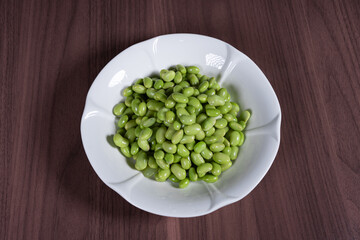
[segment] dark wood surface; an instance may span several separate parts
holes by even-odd
[[[73,1],[28,0],[24,1],[0,0],[0,81],[0,239],[242,239],[360,239],[360,16],[360,0],[297,1],[238,0],[220,1],[123,1],[87,0]],[[280,101],[283,116],[281,145],[276,160],[264,179],[246,198],[206,216],[186,219],[160,217],[135,208],[102,183],[91,167],[82,147],[79,128],[86,95],[93,80],[106,63],[121,51],[135,43],[158,35],[177,32],[199,33],[224,40],[242,51],[255,61],[269,79]]]

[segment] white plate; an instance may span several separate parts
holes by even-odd
[[[126,49],[109,62],[99,74],[89,90],[81,123],[81,134],[84,147],[89,160],[95,171],[103,182],[136,207],[155,214],[174,217],[194,217],[210,213],[224,206],[242,199],[260,182],[270,167],[278,151],[280,140],[281,111],[277,97],[266,77],[252,60],[230,45],[217,39],[205,36],[192,34],[171,34],[156,37],[134,45]],[[230,169],[223,173],[216,183],[193,182],[185,189],[176,188],[169,182],[160,183],[146,178],[138,171],[131,168],[119,151],[108,144],[107,137],[115,133],[115,118],[112,113],[113,106],[124,98],[119,94],[126,87],[132,84],[134,80],[147,76],[177,64],[198,66],[203,74],[218,77],[221,85],[229,90],[233,100],[240,104],[241,109],[250,109],[253,113],[245,132],[246,139],[244,145],[240,149],[239,156]]]

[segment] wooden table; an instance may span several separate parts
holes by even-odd
[[[224,239],[360,239],[360,10],[360,0],[290,1],[253,0],[249,1],[127,1],[83,0],[46,1],[32,0],[22,1],[2,0],[0,4],[0,112],[0,239]],[[279,98],[283,116],[281,145],[276,160],[262,182],[244,199],[203,217],[184,219],[160,217],[135,208],[102,183],[91,167],[82,147],[79,128],[86,95],[93,80],[107,62],[130,45],[158,35],[178,32],[186,32],[208,35],[226,41],[253,59],[267,76]]]

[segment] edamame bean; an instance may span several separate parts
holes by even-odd
[[[200,179],[208,183],[213,183],[217,181],[218,179],[218,177],[211,174],[207,174]]]
[[[154,118],[149,118],[144,121],[144,119],[141,124],[142,124],[143,127],[148,128],[152,126],[156,123],[156,119]]]
[[[168,89],[174,87],[175,83],[174,85],[174,82],[165,82],[163,86],[163,89]],[[172,90],[169,91],[172,92]]]
[[[179,117],[181,123],[185,125],[191,125],[195,123],[196,121],[196,115],[183,115]]]
[[[138,144],[140,148],[144,151],[148,151],[150,150],[150,146],[147,140],[145,139],[138,139]]]
[[[152,129],[148,128],[145,128],[140,132],[139,139],[145,140],[149,139],[152,135],[153,132]]]
[[[161,127],[157,130],[156,135],[156,141],[159,143],[163,143],[165,140],[165,134],[167,130],[166,127]]]
[[[184,131],[186,135],[196,135],[201,129],[201,128],[200,124],[196,123],[194,123],[194,124],[186,126],[185,125]]]
[[[122,115],[126,108],[126,107],[125,103],[118,103],[120,104],[116,104],[113,109],[113,111],[114,115],[118,116]]]
[[[189,112],[190,116],[192,114],[194,114],[196,113],[196,109],[192,106],[187,106],[185,109]]]
[[[227,125],[227,120],[222,118],[218,119],[217,118],[215,125],[216,128],[221,129],[226,127]]]
[[[219,136],[211,136],[207,137],[204,139],[205,143],[209,145],[215,143],[222,143],[223,141],[223,137]]]
[[[180,155],[176,154],[174,154],[174,163],[176,163],[180,162],[182,157]]]
[[[186,188],[189,184],[190,182],[188,178],[186,178],[182,180],[179,182],[179,188]]]
[[[203,149],[201,153],[200,153],[202,157],[206,159],[206,160],[210,160],[213,156],[213,154],[208,148],[204,148],[206,149]]]
[[[231,151],[232,151],[230,146],[226,146],[222,151],[223,153],[228,155],[228,157],[229,155],[231,160],[234,160],[232,159],[231,158]]]
[[[113,136],[113,140],[115,144],[115,145],[121,148],[126,147],[129,145],[129,140],[121,136],[121,135],[117,133]]]
[[[179,164],[175,163],[176,164],[172,164],[170,170],[171,168],[171,172],[175,175],[177,179],[181,180],[185,179],[186,175],[186,172]]]
[[[175,72],[171,70],[170,71],[168,70],[164,69],[160,71],[160,76],[165,82],[169,82],[173,80],[175,77]]]
[[[153,156],[149,156],[148,161],[148,165],[150,168],[157,169],[158,167],[158,166],[154,157]]]
[[[199,80],[195,74],[189,74],[188,77],[190,84],[193,85],[193,86],[198,84],[199,82]]]
[[[200,70],[198,67],[194,66],[188,66],[190,67],[186,67],[186,72],[188,73],[197,74],[201,71]]]
[[[146,92],[146,88],[142,85],[138,84],[136,84],[132,86],[132,90],[137,93],[142,94],[144,94]]]
[[[223,153],[219,152],[213,154],[213,159],[216,163],[220,164],[224,164],[229,162],[230,161],[230,157],[227,155]]]
[[[182,130],[177,130],[173,135],[171,139],[171,140],[173,144],[178,144],[181,140],[182,139],[184,134],[183,135],[183,130],[181,129]]]
[[[191,167],[189,170],[189,179],[194,182],[198,180],[198,176],[194,167]]]
[[[239,146],[240,144],[241,137],[239,132],[237,131],[232,131],[230,134],[230,139],[229,139],[231,146]]]
[[[234,121],[232,122],[230,122],[229,125],[230,128],[236,131],[240,131],[239,132],[243,130],[244,129],[243,126],[238,123]]]
[[[208,96],[205,94],[199,94],[197,97],[201,104],[202,103],[206,103],[207,101]]]
[[[175,120],[173,124],[174,131],[175,130],[180,130],[181,126],[181,123]]]
[[[193,135],[184,135],[180,142],[181,144],[185,144],[193,142],[195,140],[195,136]]]
[[[212,117],[209,118],[202,122],[201,126],[202,126],[203,131],[207,131],[214,126],[216,122],[216,118]]]
[[[174,81],[177,85],[178,84],[182,81],[182,75],[180,71],[178,71],[175,73]]]
[[[169,123],[173,123],[175,119],[175,113],[171,111],[167,111],[165,117],[165,121]]]
[[[190,151],[192,151],[194,147],[195,143],[195,141],[191,142],[186,144],[186,148]]]
[[[194,152],[199,153],[201,153],[206,147],[206,143],[203,141],[201,141],[197,143],[196,144],[194,147]]]
[[[225,102],[224,98],[221,97],[216,95],[210,95],[212,96],[208,96],[207,101],[210,105],[215,106],[221,106],[225,104]]]
[[[122,115],[118,121],[118,124],[117,124],[119,128],[121,128],[125,127],[125,125],[127,122],[129,118],[128,115]]]
[[[174,155],[169,153],[166,153],[164,159],[167,164],[172,164],[174,161]]]
[[[206,114],[202,113],[198,115],[196,119],[196,123],[200,124],[208,118]]]
[[[126,147],[120,147],[120,150],[121,152],[124,156],[129,158],[132,157],[131,152],[130,154],[130,149],[127,145]]]
[[[192,152],[190,156],[193,163],[198,166],[204,163],[205,163],[205,162],[201,154],[194,152]]]
[[[185,75],[187,73],[187,69],[182,65],[178,64],[177,66],[176,64],[176,69],[183,75]]]
[[[184,88],[182,93],[183,93],[184,96],[189,97],[193,95],[194,93],[194,88],[192,87],[186,87],[188,88]]]
[[[234,115],[230,114],[226,114],[222,117],[228,121],[226,122],[230,122],[229,123],[233,121],[237,121],[236,117]]]
[[[205,92],[208,88],[209,86],[209,82],[207,81],[203,81],[199,86],[199,92],[201,93]]]
[[[221,171],[224,172],[225,171],[232,166],[232,162],[230,160],[230,162],[223,164],[221,164]]]
[[[155,150],[154,157],[156,160],[161,159],[163,159],[165,155],[165,153],[161,150],[157,150],[156,152]]]
[[[172,96],[173,100],[179,103],[188,103],[188,99],[184,94],[180,93],[174,93],[170,96]]]
[[[128,142],[134,142],[134,141],[136,137],[135,132],[135,128],[131,128],[127,130],[124,136],[130,141]]]
[[[132,87],[128,87],[124,89],[123,92],[123,96],[128,97],[132,95],[133,91],[132,92]]]
[[[221,165],[218,164],[214,162],[212,162],[213,169],[212,167],[211,173],[215,176],[219,176],[221,173]]]
[[[189,156],[190,153],[188,149],[182,144],[178,144],[177,147],[177,154],[181,156],[181,157],[185,157]]]
[[[203,140],[205,137],[205,132],[201,130],[195,135],[195,139],[199,141]]]
[[[151,78],[147,77],[146,76],[143,80],[144,86],[149,89],[150,88],[151,88],[153,84],[153,80]]]
[[[135,142],[131,144],[131,148],[130,151],[131,155],[134,155],[138,153],[139,149],[138,143],[136,142]]]
[[[159,182],[167,181],[165,180],[169,177],[171,173],[169,169],[160,169],[156,175],[155,176],[155,180],[157,181],[161,181]]]
[[[207,132],[206,130],[205,135],[207,137],[211,136],[215,133],[216,129],[214,127],[210,128]]]
[[[208,108],[207,110],[206,108],[206,114],[210,117],[216,117],[220,115],[221,114],[220,111],[221,110]]]
[[[155,80],[154,87],[156,90],[157,88],[157,90],[162,88],[164,84],[164,83],[161,79],[156,79],[158,80]]]
[[[168,179],[173,182],[176,183],[180,181],[179,178],[178,180],[174,174],[171,174]]]
[[[145,152],[141,151],[138,156],[136,160],[135,167],[136,169],[140,171],[145,169],[147,166],[147,156]]]
[[[174,154],[174,152],[175,154],[177,150],[177,146],[176,145],[166,141],[162,143],[162,146],[165,152]]]
[[[169,140],[171,140],[172,139],[175,132],[176,132],[175,129],[174,129],[170,126],[167,130],[165,134],[165,138]]]
[[[213,152],[221,152],[223,149],[224,151],[225,145],[222,143],[214,143],[210,145],[210,150]]]
[[[173,99],[169,99],[169,97],[165,102],[165,107],[170,109],[174,107],[176,103]]]
[[[190,169],[191,165],[191,160],[187,157],[185,158],[181,158],[180,163],[181,161],[181,167],[186,170]]]
[[[197,168],[197,173],[199,177],[203,177],[206,173],[212,170],[213,166],[211,163],[204,163],[200,165]]]

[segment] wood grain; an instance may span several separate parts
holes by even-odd
[[[230,0],[222,1],[136,1],[68,0],[60,1],[38,0],[18,1],[2,0],[0,4],[0,114],[0,239],[360,239],[360,1],[354,0],[304,1],[271,1],[265,0],[243,1]],[[95,77],[108,61],[130,45],[158,35],[176,32],[200,33],[224,40],[242,51],[255,61],[267,76],[279,98],[283,114],[282,139],[278,155],[268,174],[252,193],[242,200],[206,216],[187,219],[166,218],[147,213],[132,206],[102,183],[91,168],[82,147],[79,129],[81,116],[87,92]]]

